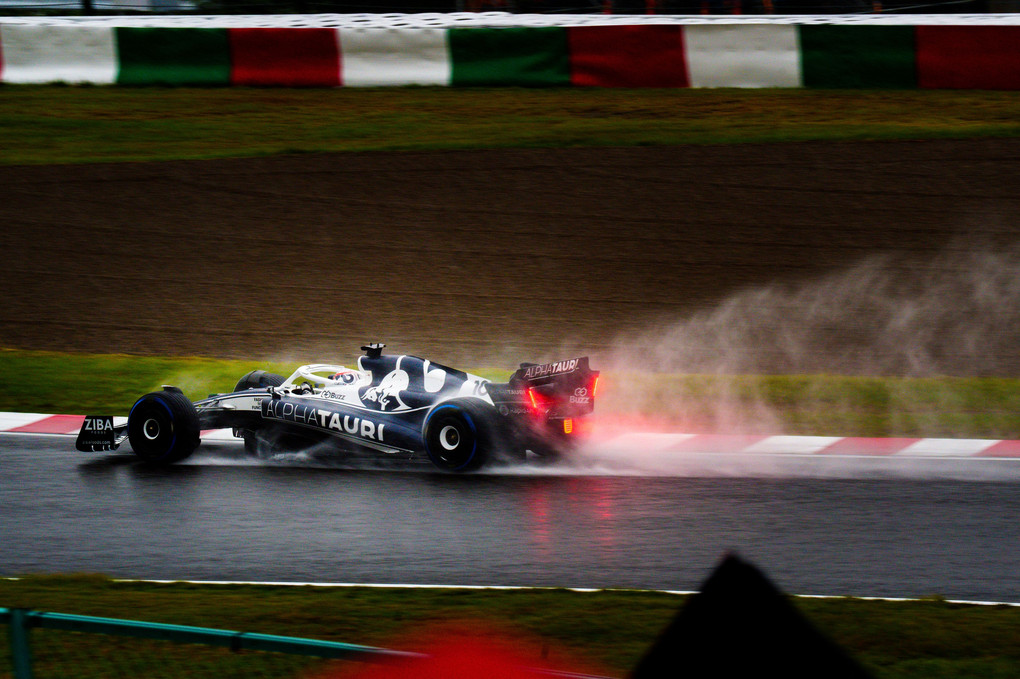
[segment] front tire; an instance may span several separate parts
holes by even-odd
[[[434,408],[424,422],[423,436],[426,453],[433,464],[444,471],[461,472],[477,469],[486,462],[492,452],[493,414],[490,407],[465,400],[444,403]]]
[[[286,378],[280,375],[261,370],[253,370],[240,378],[234,388],[234,392],[242,391],[253,388],[264,388],[272,386],[275,387],[283,384]]]
[[[193,403],[181,393],[174,391],[163,391],[147,394],[138,399],[132,408],[128,417],[128,437],[134,453],[144,461],[157,464],[170,464],[188,458],[200,442],[199,418]]]

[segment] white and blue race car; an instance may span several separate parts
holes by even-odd
[[[443,471],[470,471],[497,459],[523,460],[528,452],[549,458],[568,450],[585,428],[584,421],[593,411],[599,372],[590,369],[587,356],[544,364],[523,363],[506,383],[497,383],[411,355],[382,355],[383,344],[364,345],[355,370],[341,365],[317,364],[301,366],[289,377],[256,370],[240,378],[233,391],[192,402],[177,387],[165,386],[162,391],[146,394],[135,402],[124,424],[115,424],[112,416],[87,416],[75,446],[86,452],[111,451],[128,439],[135,455],[150,463],[167,464],[186,459],[199,446],[201,431],[231,428],[252,455],[267,456],[325,445],[339,452],[383,455],[407,460],[425,457]]]

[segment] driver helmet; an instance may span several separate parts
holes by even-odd
[[[341,366],[339,370],[330,377],[331,380],[342,384],[351,384],[355,382],[357,378],[357,372],[342,366]]]

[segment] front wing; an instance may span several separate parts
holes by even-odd
[[[114,451],[126,440],[128,435],[126,423],[119,425],[115,424],[113,416],[88,415],[85,420],[76,440],[76,449],[83,452],[99,452]]]

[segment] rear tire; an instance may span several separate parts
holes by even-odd
[[[234,388],[234,392],[247,390],[253,388],[264,388],[272,386],[274,387],[282,385],[285,382],[286,378],[280,375],[261,370],[253,370],[240,378]]]
[[[471,471],[480,467],[487,461],[492,451],[493,432],[495,413],[487,405],[467,400],[445,402],[434,408],[427,417],[423,429],[423,437],[426,453],[433,464],[444,471],[457,472]]]
[[[147,394],[138,399],[131,410],[128,419],[128,437],[133,451],[140,458],[153,464],[170,464],[188,458],[200,442],[200,430],[198,414],[192,402],[181,393],[174,391],[164,391]]]

